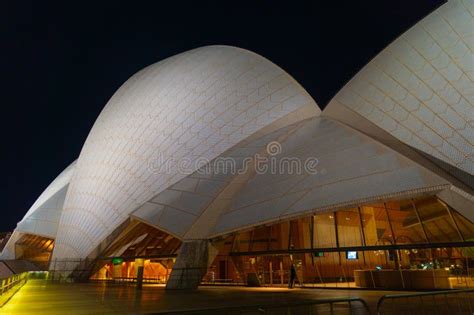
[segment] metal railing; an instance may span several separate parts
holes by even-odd
[[[344,297],[342,298],[321,299],[306,301],[300,301],[289,304],[275,304],[265,305],[243,306],[223,307],[199,309],[175,311],[168,311],[153,313],[163,315],[176,315],[180,314],[185,315],[241,315],[277,315],[281,314],[290,315],[306,314],[310,315],[317,314],[370,314],[370,310],[367,303],[362,299],[358,297]]]
[[[0,307],[2,307],[27,281],[28,277],[28,273],[24,271],[24,273],[13,275],[5,279],[2,279],[1,285],[0,296]]]
[[[114,278],[100,279],[91,279],[88,281],[95,282],[103,282],[121,284],[134,284],[138,281],[136,277],[112,277]],[[158,278],[143,278],[143,283],[152,284],[164,284],[167,282],[162,279]]]
[[[395,314],[452,314],[474,314],[474,289],[463,289],[461,290],[448,290],[416,293],[400,294],[395,294],[385,295],[380,298],[377,304],[376,315]]]

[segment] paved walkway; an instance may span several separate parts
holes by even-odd
[[[4,307],[0,309],[0,314],[53,314],[69,315],[80,314],[126,314],[149,313],[171,310],[186,310],[199,308],[237,306],[243,305],[295,303],[299,301],[335,297],[357,296],[366,300],[374,311],[376,302],[381,295],[392,293],[387,291],[307,289],[256,288],[234,287],[203,287],[196,291],[183,292],[179,291],[166,291],[163,286],[145,286],[142,291],[136,291],[134,286],[107,285],[102,283],[74,284],[57,284],[40,280],[29,280]]]

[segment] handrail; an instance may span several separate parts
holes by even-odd
[[[25,273],[17,274],[13,275],[5,279],[2,279],[0,290],[0,307],[2,307],[20,288],[27,282],[28,276],[28,272],[23,272]],[[12,293],[10,291],[18,286],[17,290]]]
[[[370,310],[368,305],[366,301],[359,297],[340,297],[334,298],[319,299],[307,301],[299,301],[294,303],[276,304],[271,304],[267,305],[263,304],[255,305],[237,306],[219,307],[215,307],[199,309],[178,310],[157,312],[153,313],[157,315],[174,314],[190,314],[204,312],[219,311],[219,314],[224,314],[224,312],[236,312],[234,311],[244,312],[253,310],[258,312],[265,313],[265,309],[286,308],[305,306],[319,305],[324,304],[329,304],[330,308],[331,314],[334,314],[333,304],[340,303],[348,303],[350,308],[352,308],[351,302],[360,302],[368,314],[370,314]]]
[[[420,292],[414,293],[394,294],[390,294],[384,295],[380,297],[377,303],[377,308],[375,313],[379,315],[382,314],[380,310],[382,306],[382,303],[387,299],[407,298],[418,297],[428,296],[443,295],[452,294],[467,293],[474,292],[474,289],[457,289],[453,290],[442,290],[438,291]],[[469,306],[471,306],[470,303],[469,301]]]
[[[5,279],[2,279],[2,283],[0,293],[0,295],[2,295],[18,284],[24,281],[26,282],[27,275],[26,271],[25,273],[17,274],[11,276]]]

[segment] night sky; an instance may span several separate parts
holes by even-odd
[[[283,7],[274,1],[253,0],[246,3],[239,1],[191,2],[171,1],[166,6],[164,1],[145,2],[131,1],[127,4],[111,3],[95,1],[88,5],[83,2],[58,2],[38,1],[34,4],[18,1],[0,2],[0,48],[2,131],[2,166],[3,182],[0,196],[2,200],[0,231],[12,230],[41,193],[56,176],[77,157],[92,125],[103,107],[120,85],[141,68],[178,53],[205,45],[222,44],[246,48],[264,56],[283,68],[302,84],[322,109],[349,79],[389,43],[415,23],[438,7],[443,1],[428,0],[380,1],[319,1],[309,4],[289,2]]]

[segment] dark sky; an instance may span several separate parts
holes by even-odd
[[[12,230],[44,189],[64,168],[77,158],[89,131],[102,108],[118,87],[138,70],[162,59],[193,48],[213,44],[223,44],[237,46],[257,52],[279,65],[304,86],[322,108],[343,85],[365,64],[396,37],[444,2],[430,0],[376,1],[313,1],[306,4],[289,1],[283,6],[274,1],[183,1],[158,1],[148,2],[130,1],[126,3],[95,1],[86,5],[84,1],[66,1],[58,2],[38,1],[34,4],[14,0],[0,3],[0,48],[2,131],[2,165],[3,183],[0,196],[2,200],[0,231]]]

